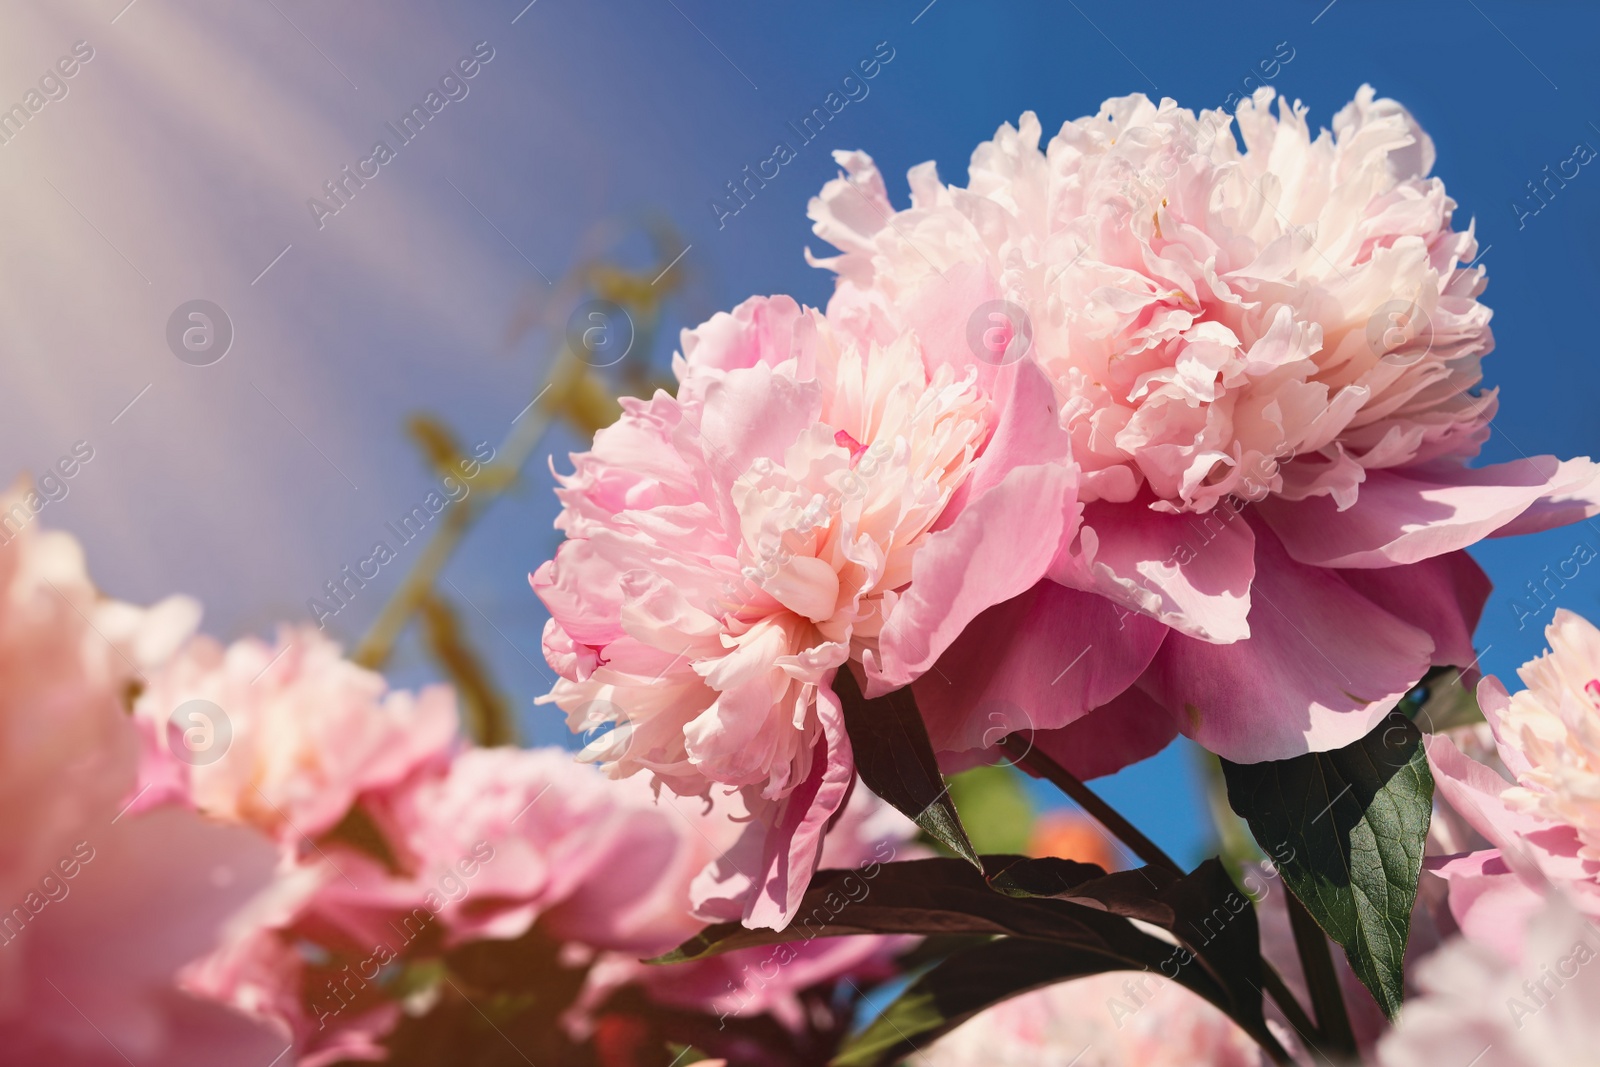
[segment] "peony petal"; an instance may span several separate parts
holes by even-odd
[[[683,330],[680,336],[681,354],[674,359],[674,371],[680,382],[691,372],[705,369],[730,370],[752,366],[759,362],[777,364],[802,349],[807,323],[806,313],[790,296],[778,295],[769,297],[751,297],[729,312],[718,312],[698,327]]]
[[[955,752],[991,747],[1006,733],[1022,730],[1056,730],[1083,717],[1128,689],[1149,664],[1168,629],[1143,615],[1124,613],[1106,599],[1045,580],[1019,596],[982,612],[941,657],[937,668],[915,682],[916,697],[936,751]]]
[[[1140,503],[1118,504],[1099,502],[1086,505],[1077,551],[1064,551],[1051,567],[1050,576],[1061,584],[1098,593],[1135,611],[1141,611],[1180,632],[1207,641],[1225,643],[1243,639],[1250,634],[1247,618],[1251,609],[1251,581],[1255,571],[1255,537],[1248,522],[1240,519],[1241,512],[1224,502],[1205,515],[1156,512]]]
[[[1510,784],[1493,770],[1464,755],[1450,739],[1441,735],[1425,737],[1426,750],[1438,793],[1470,825],[1500,850],[1508,867],[1538,884],[1544,882],[1546,865],[1537,848],[1527,839],[1543,835],[1547,839],[1548,824],[1532,816],[1513,811],[1500,797]]]
[[[791,921],[821,858],[824,835],[834,815],[843,808],[852,791],[855,773],[851,745],[844,726],[842,706],[831,688],[831,671],[828,684],[820,685],[815,709],[824,730],[816,745],[810,777],[781,802],[763,841],[759,867],[754,875],[757,891],[745,899],[742,918],[745,927],[782,929]]]
[[[995,369],[986,385],[994,399],[992,417],[998,421],[998,426],[975,463],[971,477],[945,514],[950,515],[963,499],[979,497],[1017,467],[1044,464],[1067,464],[1071,449],[1071,436],[1061,428],[1057,398],[1048,381],[1031,360],[1024,360]]]
[[[1331,498],[1317,497],[1291,502],[1269,498],[1256,505],[1295,560],[1322,567],[1375,568],[1415,562],[1462,549],[1504,528],[1518,529],[1510,524],[1554,491],[1566,502],[1543,504],[1530,524],[1544,517],[1552,526],[1593,512],[1574,502],[1574,470],[1545,455],[1477,469],[1442,465],[1406,470],[1370,470],[1354,505],[1341,512]]]
[[[1111,774],[1161,751],[1179,734],[1179,719],[1138,688],[1129,688],[1109,702],[1062,728],[1042,731],[1034,736],[1034,745],[1082,780]]]
[[[1561,462],[1559,471],[1551,479],[1550,491],[1515,519],[1493,532],[1495,537],[1532,533],[1573,523],[1600,513],[1600,467],[1586,456]]]
[[[600,648],[624,635],[620,619],[622,599],[620,583],[622,574],[614,562],[601,553],[586,539],[569,539],[560,545],[553,559],[545,561],[529,578],[530,586],[551,614],[573,641]]]
[[[903,686],[927,671],[973,619],[986,609],[1025,592],[1041,579],[1077,515],[1075,470],[1061,465],[1013,468],[996,485],[972,500],[952,525],[932,535],[913,559],[913,583],[895,606],[881,634],[878,656],[868,651],[863,658],[868,678],[867,696],[877,696]],[[1028,537],[1018,539],[1018,531],[1028,531]]]
[[[715,465],[714,475],[719,482],[731,482],[746,472],[758,458],[782,462],[786,450],[815,422],[822,400],[821,386],[815,381],[801,381],[776,373],[765,363],[721,373],[711,372],[686,380],[678,392],[688,414],[695,399],[702,401],[695,434],[708,447],[707,461]],[[687,421],[692,425],[697,421],[691,416]]]
[[[1519,744],[1512,742],[1509,738],[1504,742],[1500,741],[1505,729],[1503,717],[1510,708],[1510,696],[1503,683],[1496,677],[1491,675],[1482,679],[1476,687],[1476,696],[1481,710],[1495,735],[1497,754],[1510,773],[1519,779],[1531,770],[1531,765]]]
[[[1478,659],[1471,640],[1492,587],[1488,576],[1466,552],[1453,552],[1409,565],[1377,569],[1354,569],[1340,572],[1345,582],[1387,612],[1429,633],[1435,643],[1433,665],[1467,668]]]
[[[1428,869],[1449,883],[1448,902],[1450,911],[1464,935],[1473,942],[1487,945],[1499,952],[1510,962],[1522,955],[1528,920],[1547,907],[1544,895],[1530,886],[1510,868],[1499,850],[1485,850],[1462,856],[1428,860]]]
[[[1296,564],[1264,525],[1256,528],[1257,566],[1248,640],[1228,645],[1213,645],[1178,634],[1170,634],[1140,685],[1167,708],[1184,716],[1184,732],[1211,751],[1236,762],[1272,760],[1341,747],[1364,737],[1421,678],[1432,660],[1433,642],[1428,634],[1385,611],[1327,570]]]

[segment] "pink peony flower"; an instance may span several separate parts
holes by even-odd
[[[248,832],[208,825],[191,813],[169,808],[137,815],[127,809],[137,770],[139,741],[126,702],[191,630],[198,615],[193,603],[176,597],[148,610],[107,600],[90,584],[80,546],[69,535],[25,524],[0,536],[0,734],[0,1049],[6,1062],[96,1065],[136,1062],[198,1067],[241,1057],[265,1063],[283,1047],[240,1016],[181,994],[174,981],[180,966],[215,943],[224,917],[268,881],[275,858],[271,845]],[[19,492],[0,496],[0,515],[28,506]]]
[[[1049,1067],[1070,1063],[1078,1067],[1259,1067],[1267,1062],[1256,1043],[1222,1012],[1175,983],[1157,975],[1114,972],[1057,984],[1010,999],[985,1011],[920,1052],[916,1062],[933,1067]]]
[[[686,885],[704,864],[707,847],[690,827],[690,816],[656,800],[642,779],[617,787],[561,749],[493,748],[462,751],[444,774],[424,778],[380,807],[377,817],[419,883],[432,889],[465,883],[466,893],[440,892],[437,905],[451,941],[519,938],[538,920],[557,938],[642,956],[663,953],[701,928],[689,914]]]
[[[55,1063],[84,1067],[119,1067],[129,1062],[177,1067],[204,1067],[233,1062],[267,1063],[285,1051],[286,1041],[246,1016],[185,992],[180,979],[184,966],[217,946],[229,917],[271,882],[277,853],[270,842],[245,828],[217,826],[173,805],[119,818],[113,807],[79,827],[80,843],[61,854],[53,867],[35,875],[35,890],[13,899],[0,956],[0,1056],[7,1063]],[[17,908],[33,908],[30,896],[48,901],[16,936]]]
[[[1540,1067],[1593,1062],[1600,1039],[1600,1025],[1593,1008],[1600,996],[1600,932],[1563,901],[1555,900],[1531,920],[1526,951],[1517,957],[1505,957],[1486,945],[1462,939],[1454,940],[1423,961],[1416,974],[1423,995],[1408,1000],[1398,1025],[1379,1045],[1377,1063],[1382,1067],[1435,1067],[1440,1064],[1471,1064],[1475,1067]]]
[[[1518,671],[1527,688],[1511,696],[1496,677],[1484,678],[1478,689],[1479,702],[1492,729],[1500,761],[1514,781],[1465,756],[1448,737],[1428,737],[1427,750],[1440,796],[1495,848],[1429,862],[1450,883],[1450,906],[1464,934],[1510,959],[1519,960],[1525,925],[1552,892],[1560,892],[1589,919],[1600,918],[1600,818],[1594,799],[1600,795],[1600,630],[1575,614],[1560,608],[1545,631],[1551,649]]]
[[[758,828],[740,848],[748,884],[742,916],[749,925],[783,927],[820,858],[823,831],[848,796],[855,771],[832,681],[838,668],[857,663],[875,692],[901,684],[925,671],[977,613],[1027,590],[1043,576],[1075,511],[1074,471],[1040,457],[1065,449],[1042,378],[1027,367],[993,376],[980,389],[976,371],[928,363],[909,335],[864,346],[787,298],[754,299],[684,335],[677,395],[624,401],[623,414],[561,480],[565,545],[531,579],[553,616],[545,635],[546,656],[563,676],[550,695],[575,731],[600,731],[584,753],[617,777],[643,772],[685,797],[738,788]]]
[[[250,637],[225,647],[207,636],[195,637],[153,681],[134,707],[145,736],[144,780],[153,787],[140,803],[182,798],[212,818],[251,825],[290,845],[332,830],[363,792],[392,787],[426,764],[445,762],[456,739],[457,719],[452,690],[434,685],[416,694],[389,690],[383,677],[343,659],[339,647],[312,627],[282,628],[275,646]],[[186,727],[185,706],[198,700],[206,721]],[[188,730],[200,730],[201,748],[189,745]]]
[[[1568,523],[1600,508],[1600,476],[1590,461],[1542,457],[1476,469],[1466,466],[1488,435],[1495,394],[1475,392],[1492,341],[1472,230],[1456,231],[1430,140],[1403,107],[1365,88],[1314,138],[1299,104],[1271,113],[1271,88],[1239,106],[1240,148],[1222,112],[1193,113],[1137,95],[1106,101],[1098,115],[1067,123],[1047,145],[1031,112],[974,151],[967,188],[943,185],[930,162],[910,171],[911,207],[896,211],[874,164],[864,153],[838,153],[844,171],[810,205],[816,232],[841,252],[819,263],[840,276],[826,315],[838,330],[883,345],[915,335],[928,368],[977,369],[979,387],[1025,363],[1046,378],[1078,478],[1082,523],[1069,523],[1047,585],[990,610],[953,645],[938,675],[889,672],[889,682],[913,681],[936,743],[950,752],[986,746],[1008,728],[1070,729],[1054,742],[1070,764],[1099,774],[1158,749],[1180,730],[1227,758],[1255,762],[1344,745],[1364,735],[1433,663],[1470,664],[1470,635],[1488,584],[1462,550],[1482,538]],[[968,709],[989,701],[1003,722],[974,720]],[[1041,531],[1012,526],[1013,543],[1031,542]]]

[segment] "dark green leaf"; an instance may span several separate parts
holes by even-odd
[[[978,855],[965,832],[940,771],[922,719],[909,686],[870,701],[864,697],[849,666],[837,670],[834,689],[839,696],[857,770],[868,789],[905,814],[933,838],[976,867],[981,866]]]
[[[897,862],[856,870],[818,871],[791,925],[782,931],[748,929],[734,922],[713,926],[654,963],[680,962],[739,949],[806,941],[819,937],[873,933],[1004,937],[1007,944],[1034,943],[1044,948],[1004,950],[1051,962],[1043,971],[1017,971],[1016,980],[995,981],[987,969],[963,986],[966,963],[949,970],[956,960],[988,961],[999,957],[963,948],[934,970],[959,988],[973,1011],[1018,992],[1064,978],[1110,970],[1152,971],[1176,981],[1229,1013],[1264,1044],[1276,1049],[1262,1022],[1260,994],[1248,982],[1259,977],[1254,915],[1241,895],[1238,910],[1227,907],[1222,885],[1232,886],[1214,860],[1183,879],[1167,873],[1145,881],[1142,871],[1109,875],[1093,865],[1047,860],[1037,867],[1014,857],[984,857],[1000,879],[1009,871],[1008,893],[1023,893],[1022,887],[1062,890],[1063,898],[1006,895],[960,859],[940,858]],[[971,1011],[949,1007],[958,1001],[928,1001],[930,986],[913,986],[891,1012],[892,1024],[907,1028],[906,1013],[925,1020],[929,1034],[955,1025]],[[1151,936],[1129,920],[1137,915],[1171,928],[1180,940],[1204,947],[1204,954]],[[1235,968],[1226,980],[1217,977],[1218,966]]]
[[[1416,727],[1403,713],[1392,713],[1361,741],[1335,751],[1246,765],[1223,762],[1231,807],[1247,820],[1257,841],[1277,864],[1286,884],[1333,940],[1342,946],[1354,971],[1391,1018],[1399,1010],[1402,990],[1402,965],[1431,814],[1433,784]]]
[[[991,1005],[1015,995],[1069,979],[1125,968],[1125,964],[1088,949],[1020,939],[1004,939],[958,952],[916,981],[865,1029],[849,1041],[832,1063],[833,1067],[870,1067],[899,1061]],[[1063,1062],[1079,1050],[1062,1048]]]
[[[991,860],[991,883],[1002,892],[1054,898],[1100,908],[1117,915],[1141,920],[1169,931],[1189,952],[1170,958],[1162,972],[1169,978],[1195,962],[1229,998],[1223,1008],[1250,1032],[1258,1037],[1265,1032],[1261,992],[1262,981],[1258,922],[1252,902],[1233,884],[1219,860],[1210,858],[1185,877],[1154,866],[1104,875],[1098,867],[1060,859],[1018,859],[1002,865]]]
[[[1116,899],[1125,898],[1131,902],[1147,900],[1156,892],[1176,880],[1176,876],[1159,868],[1147,867],[1110,874],[1097,865],[1050,857],[1036,859],[1018,856],[993,857],[986,857],[991,885],[1000,892],[1017,897],[1044,897],[1073,900],[1110,910],[1117,910],[1100,901],[1100,896]],[[1144,913],[1132,915],[1145,920]],[[1119,914],[1133,914],[1122,910]]]
[[[1122,953],[1130,961],[1145,959],[1147,937],[1118,916],[1080,905],[1046,899],[1017,899],[994,891],[980,873],[959,859],[933,858],[874,865],[860,870],[822,870],[813,878],[792,923],[782,931],[746,928],[736,922],[713,925],[653,963],[679,962],[743,948],[811,940],[816,937],[877,933],[1014,935],[1063,942],[1088,943],[1107,953]]]

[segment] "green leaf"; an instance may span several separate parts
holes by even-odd
[[[1288,887],[1334,941],[1342,946],[1353,970],[1391,1019],[1401,1006],[1404,955],[1432,809],[1433,784],[1416,726],[1403,714],[1395,711],[1359,742],[1338,750],[1255,764],[1223,763],[1231,807],[1248,822],[1257,841],[1277,865]]]
[[[1252,901],[1235,886],[1218,858],[1211,858],[1184,877],[1154,866],[1104,875],[1098,867],[1060,859],[1019,859],[1003,865],[991,859],[991,884],[1003,893],[1047,897],[1084,904],[1155,925],[1173,934],[1188,952],[1169,958],[1162,971],[1169,979],[1192,964],[1201,968],[1229,999],[1221,1006],[1251,1034],[1259,1038],[1266,1032],[1261,995],[1262,978],[1258,922]]]
[[[842,701],[844,719],[860,779],[871,791],[909,817],[930,836],[977,868],[982,864],[962,824],[939,769],[925,726],[909,686],[873,700],[865,698],[849,666],[837,670],[833,689]]]
[[[821,870],[813,878],[791,924],[783,930],[749,929],[736,922],[713,925],[675,950],[650,962],[667,963],[688,961],[743,948],[806,941],[819,936],[845,936],[859,934],[970,934],[1022,936],[1051,941],[1092,943],[1107,953],[1121,953],[1130,961],[1143,959],[1145,935],[1120,917],[1089,907],[1047,899],[1016,899],[993,890],[980,872],[957,858],[931,858],[867,866],[860,870]],[[1088,872],[1103,874],[1099,868],[1083,865]]]
[[[1015,854],[1027,851],[1034,816],[1021,773],[1008,766],[983,765],[948,777],[950,794],[971,840],[979,854]]]
[[[1001,943],[1042,946],[1000,950],[1043,962],[1036,969],[986,969],[969,981],[955,960],[986,962],[996,957],[977,948],[959,950],[897,1002],[888,1018],[907,1032],[940,1033],[983,1006],[1052,981],[1110,970],[1147,971],[1169,977],[1229,1013],[1270,1050],[1279,1050],[1262,1021],[1260,991],[1240,992],[1250,976],[1260,977],[1254,952],[1257,927],[1247,904],[1224,915],[1208,910],[1225,875],[1215,860],[1184,879],[1168,874],[1136,887],[1141,871],[1107,876],[1098,866],[1065,862],[1035,871],[1021,870],[1010,891],[1033,874],[1075,896],[1074,900],[998,893],[981,874],[957,858],[936,858],[889,863],[859,870],[819,871],[786,930],[748,929],[734,922],[713,926],[653,963],[683,962],[729,951],[859,934],[974,935],[1005,938]],[[1133,914],[1150,916],[1178,931],[1190,920],[1201,923],[1192,936],[1235,947],[1243,939],[1252,964],[1227,956],[1240,978],[1220,981],[1209,962],[1191,965],[1198,954],[1149,934],[1130,921]],[[1021,857],[985,857],[992,869],[1002,871],[1028,862]],[[958,1000],[946,1000],[946,979],[962,991]],[[1139,902],[1141,892],[1159,897]],[[781,948],[773,956],[782,965]]]
[[[1125,967],[1092,950],[1023,939],[1004,939],[958,952],[920,978],[847,1044],[831,1062],[833,1067],[869,1067],[896,1062],[1003,999],[1058,982]],[[1063,1061],[1077,1050],[1061,1049]]]
[[[905,992],[852,1046],[840,1064],[877,1064],[906,1051],[890,1035],[935,1037],[980,1009],[1040,985],[1103,971],[1151,971],[1173,979],[1225,1011],[1273,1053],[1282,1053],[1261,1020],[1261,993],[1249,982],[1259,977],[1254,914],[1245,899],[1216,911],[1228,877],[1214,860],[1182,879],[1170,873],[1119,872],[1112,876],[1095,866],[1067,861],[1029,861],[1020,856],[985,856],[987,864],[1007,887],[1002,893],[961,859],[915,859],[852,870],[818,870],[787,929],[747,929],[735,922],[712,926],[652,963],[678,963],[742,949],[862,934],[910,934],[1003,937],[956,951]],[[1218,946],[1205,957],[1141,930],[1130,917],[1141,917],[1177,931],[1180,941],[1211,942]],[[1216,959],[1235,972],[1225,980],[1213,972]],[[1062,899],[1027,894],[1028,889],[1066,894]]]

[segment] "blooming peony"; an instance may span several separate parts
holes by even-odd
[[[249,824],[289,844],[322,835],[339,823],[361,792],[393,786],[423,765],[446,760],[456,737],[457,719],[452,690],[434,685],[416,694],[389,690],[383,677],[343,659],[339,647],[312,627],[282,628],[275,646],[250,637],[225,647],[207,636],[197,637],[156,677],[134,707],[146,737],[145,777],[152,789],[140,803],[180,797],[211,817]],[[186,705],[197,700],[206,720],[187,727]],[[191,729],[202,745],[188,747]]]
[[[56,1063],[83,1066],[135,1062],[200,1067],[239,1057],[264,1063],[283,1050],[271,1035],[237,1015],[181,994],[174,981],[181,964],[213,946],[225,916],[268,881],[276,852],[252,833],[212,825],[170,806],[140,814],[127,809],[136,782],[139,737],[128,715],[127,701],[188,633],[198,617],[194,604],[176,597],[148,610],[102,598],[89,580],[80,546],[68,535],[28,524],[0,535],[0,837],[0,1055],[9,1063]],[[24,498],[18,493],[0,495],[0,512],[9,517]]]
[[[1112,972],[1049,986],[1011,999],[986,1010],[920,1052],[914,1062],[927,1067],[1049,1067],[1070,1063],[1078,1067],[1259,1067],[1267,1062],[1257,1044],[1222,1012],[1175,983],[1157,975]]]
[[[1434,1067],[1441,1064],[1470,1064],[1474,1067],[1540,1067],[1593,1062],[1600,1043],[1600,1024],[1593,1007],[1600,998],[1600,932],[1564,902],[1554,901],[1530,922],[1524,954],[1509,958],[1482,944],[1457,938],[1423,961],[1416,974],[1423,995],[1408,1000],[1397,1028],[1379,1044],[1377,1060],[1380,1067]]]
[[[1456,231],[1430,139],[1401,106],[1365,88],[1314,138],[1299,104],[1271,110],[1271,88],[1238,107],[1239,146],[1223,112],[1194,113],[1138,95],[1106,101],[1098,115],[1066,123],[1047,145],[1031,112],[973,152],[967,188],[944,185],[929,162],[910,171],[911,207],[896,211],[873,161],[861,152],[836,155],[846,172],[811,203],[816,232],[840,253],[817,262],[839,274],[827,316],[841,331],[885,345],[909,335],[919,338],[928,368],[977,369],[979,386],[1026,364],[1046,378],[1077,478],[1082,524],[1069,524],[1048,584],[989,612],[953,646],[937,674],[888,673],[889,683],[913,682],[936,743],[953,751],[989,745],[1002,731],[968,716],[972,705],[994,703],[1011,729],[1077,727],[1053,744],[1069,762],[1099,774],[1157,749],[1180,730],[1232,760],[1258,761],[1340,746],[1363,736],[1433,663],[1470,664],[1470,634],[1488,585],[1462,550],[1485,536],[1539,529],[1594,513],[1600,501],[1593,464],[1542,457],[1476,469],[1465,466],[1487,437],[1496,397],[1475,391],[1492,341],[1472,230]],[[1014,527],[1018,545],[1043,532]]]
[[[1561,892],[1588,918],[1600,918],[1600,816],[1594,799],[1600,795],[1600,630],[1583,618],[1561,608],[1545,631],[1551,650],[1518,671],[1527,688],[1511,696],[1495,677],[1484,678],[1478,689],[1479,701],[1492,729],[1500,761],[1515,779],[1510,782],[1485,765],[1469,759],[1446,736],[1429,737],[1427,750],[1440,796],[1495,848],[1430,862],[1450,884],[1450,907],[1465,934],[1514,960],[1520,955],[1524,926],[1553,890]]]
[[[685,797],[738,789],[754,820],[744,859],[746,923],[779,927],[788,921],[820,856],[822,834],[849,794],[855,770],[832,678],[853,662],[878,689],[925,670],[979,612],[1023,592],[1041,579],[1076,508],[1071,467],[1038,459],[1065,446],[1041,378],[1019,372],[978,385],[976,371],[929,364],[911,336],[863,346],[787,298],[754,299],[684,335],[677,395],[623,401],[623,414],[560,481],[566,543],[531,579],[553,616],[543,644],[561,678],[550,695],[576,731],[605,731],[585,751],[619,777],[643,771]]]

